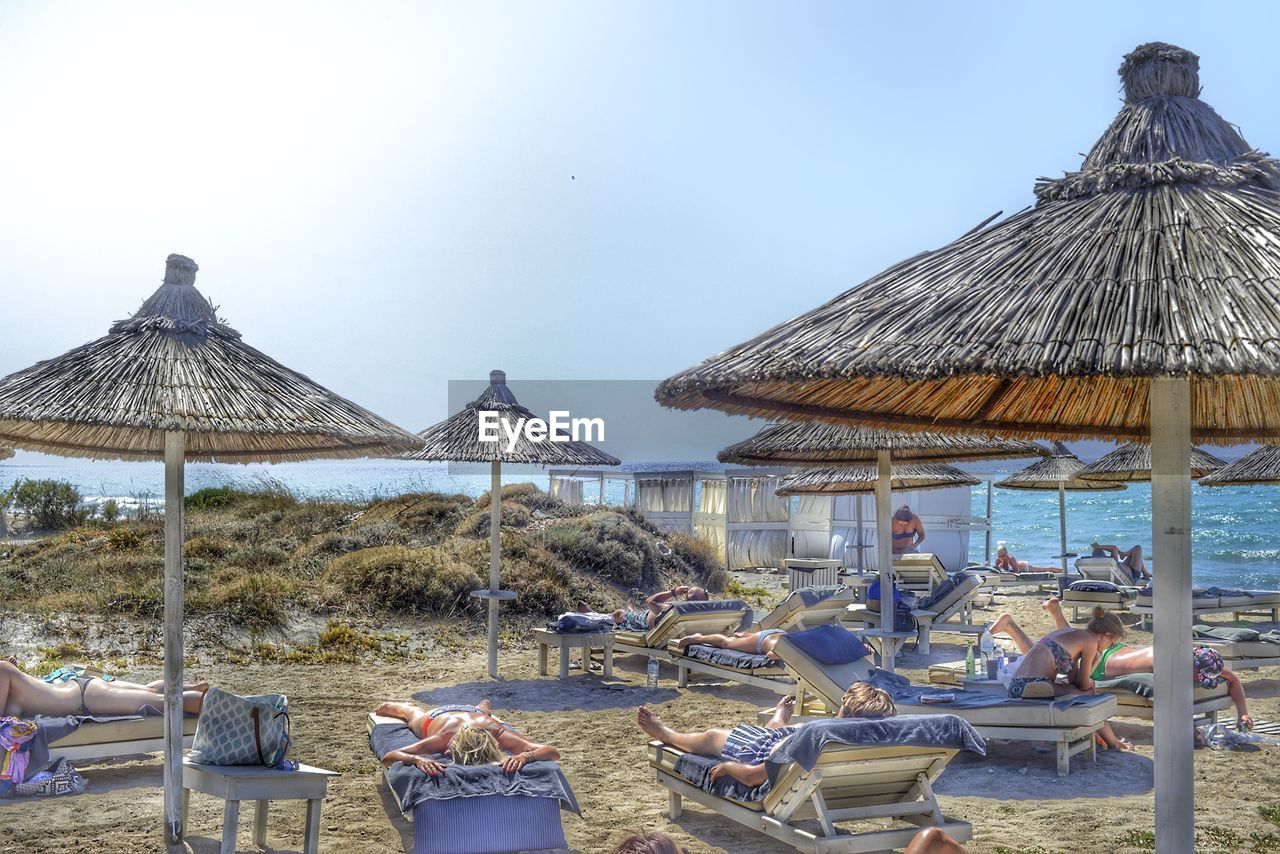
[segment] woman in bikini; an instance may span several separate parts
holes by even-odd
[[[1228,683],[1230,695],[1237,710],[1240,729],[1252,730],[1254,722],[1247,710],[1247,701],[1243,687],[1237,675],[1227,668],[1220,654],[1210,647],[1195,647],[1193,654],[1193,677],[1196,683],[1208,688],[1215,687],[1220,679]],[[1154,672],[1154,651],[1152,646],[1131,646],[1118,639],[1113,644],[1101,650],[1090,674],[1092,681],[1117,679],[1127,675]],[[1030,639],[1008,613],[1000,615],[991,628],[991,632],[1007,634],[1023,654],[1032,647]],[[1070,628],[1059,600],[1052,596],[1042,606],[1053,618],[1058,629]]]
[[[998,571],[1010,573],[1035,572],[1048,572],[1061,573],[1061,567],[1045,567],[1035,566],[1026,561],[1019,560],[1008,552],[1007,548],[1001,544],[997,549],[994,565]]]
[[[142,685],[118,680],[110,682],[95,677],[81,676],[67,682],[49,683],[24,673],[10,660],[0,661],[0,715],[28,718],[38,715],[53,716],[128,716],[140,714],[145,710],[162,713],[164,708],[163,681]],[[183,705],[185,713],[197,715],[201,711],[208,683],[200,682],[183,688]]]
[[[432,777],[445,773],[446,766],[429,757],[448,753],[457,764],[500,764],[505,773],[514,773],[531,761],[560,759],[560,752],[553,746],[530,741],[514,731],[508,725],[492,714],[490,701],[486,699],[475,706],[451,704],[426,711],[412,703],[384,702],[375,709],[375,714],[401,719],[421,740],[404,748],[390,751],[382,757],[383,764],[389,766],[397,762],[416,767]]]
[[[682,651],[691,645],[698,644],[762,655],[774,660],[778,658],[773,649],[780,637],[787,632],[782,629],[767,629],[753,632],[736,632],[731,636],[720,634],[695,634],[680,639],[678,644]]]
[[[911,554],[918,553],[918,548],[926,539],[925,530],[918,516],[913,513],[908,505],[903,505],[894,514],[891,520],[892,535],[893,539],[892,550],[894,554]]]

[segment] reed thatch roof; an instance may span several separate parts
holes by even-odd
[[[1121,483],[1084,479],[1077,476],[1086,465],[1062,443],[1055,440],[1052,455],[1037,461],[995,483],[997,487],[1028,490],[1049,490],[1056,491],[1060,488],[1071,491],[1104,491],[1125,489]]]
[[[238,462],[278,462],[316,458],[393,456],[420,443],[410,434],[275,361],[241,341],[241,335],[216,316],[214,307],[194,286],[197,264],[182,255],[169,255],[163,284],[130,319],[115,323],[106,336],[0,380],[0,443],[59,455],[108,459],[146,460],[163,458],[165,431],[184,431],[187,459]]]
[[[1233,126],[1199,98],[1198,56],[1171,45],[1152,43],[1136,48],[1119,68],[1127,96],[1119,114],[1086,157],[1080,171],[1037,183],[1035,206],[895,265],[843,294],[662,382],[655,395],[663,405],[689,409],[711,407],[739,414],[873,424],[893,428],[975,431],[1034,437],[1142,438],[1149,435],[1148,389],[1150,377],[1173,375],[1190,377],[1193,441],[1224,443],[1280,437],[1280,163],[1252,149]]]
[[[513,450],[508,451],[506,438],[499,442],[480,441],[480,411],[495,412],[514,428],[520,419],[537,418],[531,411],[520,405],[506,384],[506,372],[495,370],[490,373],[490,385],[474,400],[453,416],[419,433],[422,448],[402,455],[407,459],[454,462],[492,462],[552,465],[617,466],[620,460],[584,442],[531,441],[522,431]]]
[[[0,461],[9,459],[13,457],[15,453],[12,449],[0,447]]]
[[[810,468],[781,478],[775,491],[779,496],[802,495],[837,495],[874,492],[878,478],[877,466],[864,466]],[[981,482],[958,468],[938,463],[910,463],[892,466],[891,489],[895,491],[913,491],[975,485]]]
[[[1275,445],[1264,445],[1215,471],[1202,477],[1199,481],[1200,485],[1213,486],[1280,484],[1280,448]]]
[[[1081,479],[1118,482],[1125,481],[1151,481],[1152,458],[1150,445],[1139,443],[1127,443],[1082,468],[1078,474]],[[1191,447],[1190,452],[1190,469],[1192,478],[1198,478],[1220,469],[1226,465],[1224,461],[1199,448]]]
[[[780,422],[765,427],[754,436],[724,449],[717,456],[721,463],[749,465],[829,465],[837,463],[875,462],[879,450],[889,450],[894,461],[956,461],[1044,456],[1046,450],[1035,442],[974,436],[900,432],[808,422]]]

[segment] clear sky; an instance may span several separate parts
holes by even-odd
[[[903,257],[945,243],[999,209],[1011,213],[1030,203],[1033,179],[1072,170],[1121,105],[1116,70],[1123,54],[1145,40],[1173,41],[1200,54],[1204,96],[1259,149],[1280,151],[1275,12],[1268,4],[1087,3],[464,2],[448,3],[0,3],[0,376],[102,335],[158,285],[168,252],[188,254],[201,264],[198,284],[250,344],[412,430],[445,416],[447,381],[505,367],[516,390],[521,379],[659,379],[814,306]]]

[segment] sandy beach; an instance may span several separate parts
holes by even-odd
[[[761,690],[695,677],[688,690],[677,690],[669,668],[658,691],[644,689],[643,660],[620,657],[612,681],[574,669],[568,682],[537,677],[533,647],[525,644],[503,650],[499,683],[483,680],[484,659],[478,634],[468,651],[453,655],[432,644],[429,631],[402,623],[382,628],[412,636],[413,656],[358,664],[309,665],[209,663],[213,656],[200,652],[190,664],[190,671],[232,692],[281,691],[290,696],[297,759],[340,772],[324,806],[322,851],[403,851],[410,840],[410,825],[400,818],[367,745],[363,717],[378,700],[412,698],[427,706],[491,698],[496,712],[533,736],[557,744],[564,753],[563,767],[580,800],[583,816],[564,815],[564,825],[571,847],[583,852],[606,851],[631,831],[654,828],[668,832],[691,852],[774,852],[788,849],[693,804],[676,824],[666,820],[666,791],[655,784],[646,762],[645,739],[633,723],[638,705],[650,705],[676,727],[698,728],[747,720],[777,697]],[[1057,777],[1050,754],[1022,743],[990,742],[988,759],[962,753],[947,769],[936,788],[946,813],[974,823],[971,851],[1152,850],[1152,731],[1149,723],[1123,719],[1116,730],[1136,743],[1133,753],[1100,753],[1096,766],[1075,758],[1071,776]],[[84,768],[91,788],[76,798],[0,800],[0,852],[96,851],[147,852],[158,850],[161,808],[160,764],[153,759]],[[1275,747],[1252,752],[1203,750],[1196,751],[1197,830],[1203,850],[1252,851],[1280,849],[1280,829],[1259,817],[1258,806],[1274,805],[1280,782]],[[195,852],[217,851],[222,802],[197,795],[192,798],[189,846]],[[1280,719],[1280,671],[1245,671],[1251,713],[1259,720]],[[269,842],[272,850],[300,850],[304,807],[284,802],[273,808]],[[1008,595],[977,614],[988,621],[1005,609],[1036,633],[1051,626],[1034,595]],[[922,682],[928,663],[963,658],[962,646],[937,642],[929,658],[908,654],[900,660],[903,672]],[[252,850],[249,819],[242,817],[239,850]],[[130,678],[159,676],[158,667],[130,668]],[[1148,642],[1149,635],[1133,629],[1132,642]],[[753,587],[774,576],[746,576]]]

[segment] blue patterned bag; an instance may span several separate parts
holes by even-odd
[[[272,694],[243,697],[211,687],[205,697],[189,757],[191,762],[210,765],[259,765],[274,767],[284,760],[290,746],[288,700],[284,695]]]

